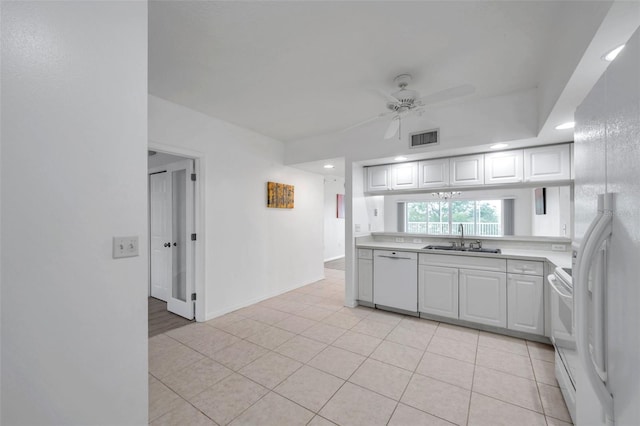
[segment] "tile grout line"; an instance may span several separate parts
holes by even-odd
[[[466,423],[468,425],[470,420],[471,410],[471,403],[473,396],[473,392],[475,380],[475,376],[477,364],[478,351],[479,345],[479,334],[478,336],[478,342],[477,342],[475,354],[473,366],[473,371],[471,383],[471,388],[469,392],[469,401],[467,414]]]
[[[543,417],[544,417],[545,423],[546,424],[548,425],[546,410],[543,403],[542,399],[539,385],[537,379],[537,377],[534,370],[533,372],[534,374],[535,381],[537,393],[539,399]],[[533,369],[533,366],[531,353],[529,349],[529,345],[526,341],[525,343],[527,346],[527,350],[529,357],[529,361]]]
[[[435,330],[428,342],[418,362],[414,368],[410,377],[401,394],[399,398],[396,402],[396,404],[386,425],[388,425],[396,411],[403,398],[406,391],[412,381],[417,369],[423,360],[427,351],[427,349],[432,339],[435,334]],[[437,331],[437,325],[436,328]]]
[[[255,314],[251,317],[244,316],[243,314],[236,314],[241,318],[231,321],[230,324],[247,319],[257,322],[266,327],[271,327],[294,334],[292,336],[273,349],[252,342],[247,339],[257,334],[260,332],[256,332],[241,338],[239,341],[243,340],[266,350],[266,352],[237,370],[230,369],[233,373],[237,374],[246,379],[258,384],[260,386],[268,390],[265,394],[235,417],[233,418],[235,419],[243,414],[247,410],[264,398],[267,395],[272,392],[277,395],[315,414],[309,421],[310,423],[315,416],[323,417],[318,414],[339,391],[344,387],[344,383],[348,382],[353,385],[389,399],[393,399],[367,388],[349,381],[368,359],[371,359],[389,366],[398,368],[404,371],[411,372],[411,375],[400,396],[396,403],[387,423],[391,420],[404,396],[409,385],[416,374],[422,376],[424,376],[416,371],[420,364],[424,359],[427,354],[429,345],[430,345],[438,330],[443,323],[438,322],[434,331],[431,335],[425,349],[420,349],[401,343],[391,340],[387,340],[387,337],[396,330],[404,327],[400,326],[405,318],[411,318],[413,317],[400,314],[386,314],[400,319],[400,321],[396,322],[390,330],[382,337],[374,336],[365,332],[356,331],[352,330],[366,319],[383,324],[392,325],[388,322],[379,320],[375,318],[369,318],[378,311],[372,310],[366,315],[353,315],[352,318],[358,319],[350,328],[336,327],[344,330],[341,335],[332,340],[330,344],[325,341],[316,340],[316,338],[306,336],[302,334],[309,329],[318,325],[325,325],[335,327],[337,326],[323,321],[336,313],[347,315],[347,313],[342,313],[341,311],[347,308],[343,307],[335,310],[324,307],[315,306],[320,303],[327,303],[327,306],[331,306],[334,302],[333,298],[321,296],[311,292],[305,293],[296,291],[299,289],[294,289],[295,292],[317,298],[317,302],[313,303],[294,301],[286,299],[284,300],[294,303],[298,303],[307,306],[304,308],[314,307],[318,309],[322,309],[331,313],[319,320],[310,318],[300,317],[316,323],[298,332],[294,332],[280,327],[275,324],[284,321],[287,317],[273,323],[265,322],[262,320],[256,318],[260,314]],[[329,347],[345,350],[351,353],[357,354],[359,356],[363,356],[362,353],[355,352],[349,349],[343,348],[338,346],[334,346],[334,343],[343,336],[347,331],[380,340],[370,352],[365,356],[363,361],[356,367],[346,380],[327,372],[323,370],[318,370],[344,381],[341,385],[327,400],[317,412],[309,409],[301,405],[278,393],[274,389],[281,384],[298,371],[304,366],[317,369],[309,364],[312,360]],[[282,346],[295,337],[296,336],[300,336],[325,345],[323,349],[322,349],[305,362],[302,362],[301,365],[276,384],[273,388],[269,388],[256,382],[249,377],[240,372],[240,370],[254,363],[261,358],[270,354],[271,353],[277,354],[289,359],[299,362],[301,362],[288,356],[275,351],[278,347]],[[420,359],[412,371],[403,367],[373,358],[372,356],[384,342],[388,342],[403,346],[404,347],[423,351]],[[478,366],[477,362],[478,358],[479,346],[486,347],[514,355],[525,357],[525,356],[508,350],[504,350],[501,348],[494,348],[485,344],[480,344],[479,334],[476,341],[474,357],[471,390],[465,389],[470,392],[470,396],[474,392],[473,388],[475,384],[475,374]],[[218,363],[220,362],[191,347],[189,343],[185,343],[177,339],[167,335],[169,338],[183,346],[188,348],[205,357],[205,359],[210,359]],[[292,316],[299,317],[299,316],[290,312],[284,311],[265,305],[254,304],[241,309],[245,309],[254,306],[279,312],[289,315],[289,319]],[[540,401],[542,400],[540,392],[540,383],[537,379],[537,375],[534,369],[532,367],[533,376],[536,383],[536,387]],[[490,367],[486,367],[488,369],[512,376],[529,380],[531,379],[513,374],[509,372],[494,369]],[[453,341],[464,343],[468,343],[462,339],[453,338],[450,336],[438,336],[438,337]],[[205,323],[206,325],[236,337],[240,337],[223,329],[219,328],[212,324]],[[149,372],[149,375],[153,377],[174,393],[173,389],[164,383],[162,379]],[[504,403],[518,407],[521,406],[487,395],[485,396]],[[529,361],[529,365],[533,366],[532,362],[533,358],[527,344],[527,353]],[[469,363],[468,361],[459,360],[459,359],[435,353],[433,354],[462,362]],[[201,360],[195,361],[171,374],[173,374],[188,368]],[[188,400],[176,393],[179,398],[185,401],[195,408],[199,412],[203,413],[198,409]],[[463,389],[462,387],[427,376],[427,377],[434,380]],[[229,376],[226,376],[209,387],[205,390],[209,389]],[[467,417],[467,422],[469,421],[471,397],[470,399]],[[545,423],[547,421],[544,407],[542,403],[542,413],[545,417]],[[223,347],[217,350],[216,353],[232,345],[232,344]],[[539,413],[526,407],[520,407],[536,413]],[[404,328],[409,331],[414,332],[416,331],[409,328]],[[365,313],[370,310],[363,310]],[[424,412],[423,410],[417,409],[419,411]],[[427,414],[432,415],[431,413],[426,412]],[[276,297],[280,297],[283,295],[275,296]],[[421,333],[421,331],[417,331],[417,333]],[[540,361],[548,361],[541,359]],[[206,414],[202,414],[209,418]],[[227,368],[225,365],[220,363],[222,365]]]

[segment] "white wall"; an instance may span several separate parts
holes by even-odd
[[[531,190],[532,214],[531,220],[532,224],[532,235],[541,236],[557,236],[570,238],[571,234],[571,220],[570,215],[571,211],[570,192],[570,188],[567,186],[563,187],[546,187],[546,214],[542,215],[535,214],[535,194],[533,189]]]
[[[345,194],[345,183],[344,178],[338,177],[328,176],[324,178],[324,261],[340,258],[345,256],[345,218],[337,218],[337,194]]]
[[[531,220],[533,210],[531,197],[532,189],[528,188],[511,188],[507,189],[477,190],[464,192],[459,198],[468,199],[505,199],[510,198],[514,199],[514,234],[524,236],[532,235]],[[405,194],[384,196],[384,228],[385,232],[397,232],[397,203],[401,201],[428,200],[434,199],[429,192],[419,194]]]
[[[366,204],[364,194],[364,168],[360,165],[353,162],[350,158],[346,158],[345,161],[346,224],[345,229],[345,263],[346,267],[345,276],[345,305],[353,307],[357,305],[356,298],[357,292],[356,288],[357,276],[357,272],[354,266],[355,260],[355,237],[368,235],[368,232],[362,232],[363,224],[368,223]]]
[[[146,425],[147,421],[147,247],[142,244],[139,257],[112,260],[112,236],[138,235],[143,242],[147,237],[146,174],[147,156],[147,2],[2,2],[2,111],[1,216],[2,314],[1,423],[7,425],[65,424]]]
[[[204,186],[203,228],[205,239],[197,247],[204,252],[205,263],[203,281],[206,285],[204,307],[197,309],[198,320],[210,318],[282,292],[323,278],[323,232],[324,192],[322,176],[283,165],[283,143],[153,96],[149,96],[149,137],[151,149],[187,151],[201,158],[200,179]],[[266,209],[266,184],[268,180],[295,185],[295,209]]]

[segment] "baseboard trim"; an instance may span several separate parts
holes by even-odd
[[[267,295],[262,296],[253,298],[249,300],[233,305],[222,308],[215,311],[206,313],[204,322],[237,310],[263,301],[280,295],[288,292],[305,286],[312,283],[325,279],[326,277],[322,276],[318,278],[302,284],[298,284],[272,293]]]
[[[339,256],[330,258],[324,260],[324,262],[327,262],[335,260],[341,259],[345,257],[345,255],[343,255]]]

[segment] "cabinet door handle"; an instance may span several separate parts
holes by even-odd
[[[169,241],[168,243],[164,243],[164,245],[162,246],[166,247],[170,247],[171,245],[171,244]]]

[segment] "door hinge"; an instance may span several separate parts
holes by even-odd
[[[192,293],[191,298],[192,301],[196,301],[196,293]]]
[[[191,175],[191,181],[196,181],[196,175],[197,174],[193,173]]]
[[[192,233],[194,234],[191,234],[191,241],[196,241],[196,233]]]

